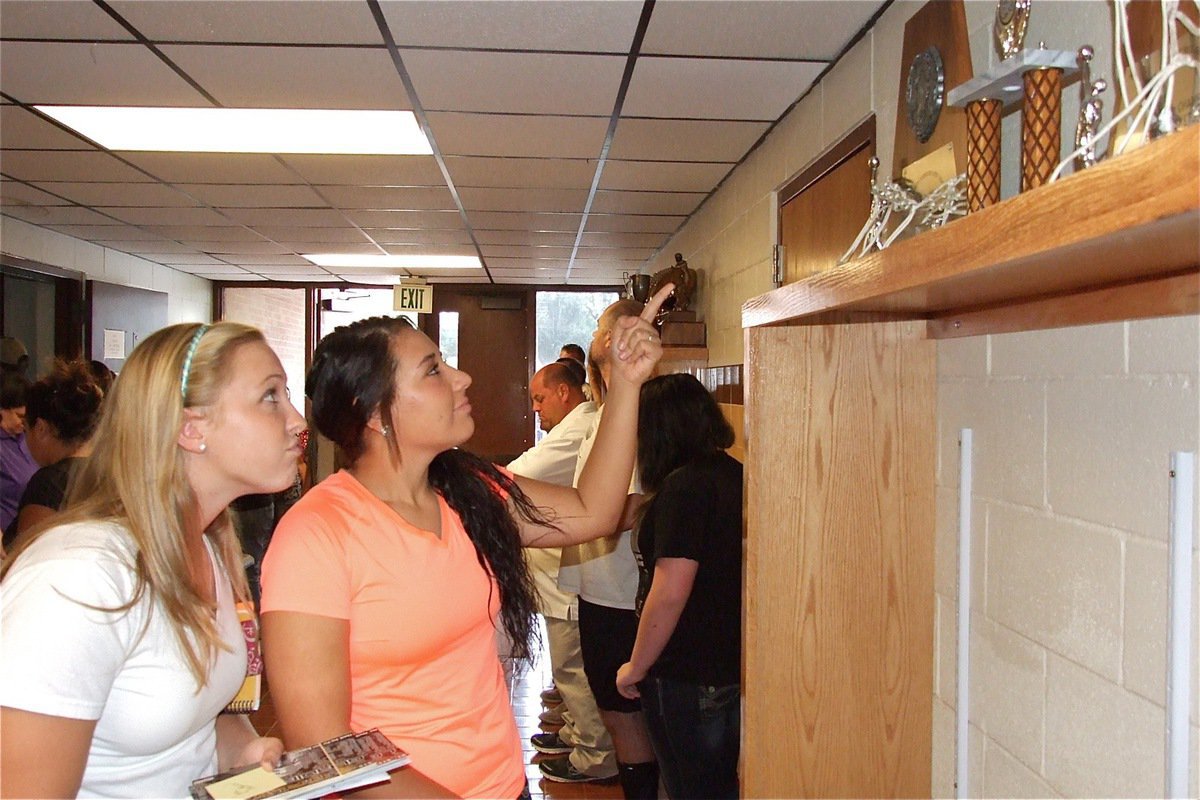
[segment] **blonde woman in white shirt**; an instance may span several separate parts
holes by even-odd
[[[294,480],[304,422],[288,399],[283,367],[256,329],[232,323],[174,325],[151,335],[133,351],[106,401],[92,456],[78,473],[64,512],[33,528],[4,565],[0,596],[4,642],[0,657],[0,795],[14,797],[116,796],[128,797],[187,797],[191,780],[235,766],[276,763],[283,747],[278,739],[259,737],[244,716],[221,714],[244,678],[247,654],[234,603],[249,597],[238,543],[225,509],[239,495],[282,490]]]

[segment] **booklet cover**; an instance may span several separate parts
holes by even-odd
[[[394,745],[377,728],[362,733],[348,734],[308,747],[285,753],[274,771],[252,766],[199,779],[191,784],[191,794],[194,800],[258,800],[262,798],[316,798],[333,792],[381,782],[388,780],[388,772],[410,762],[409,755]]]

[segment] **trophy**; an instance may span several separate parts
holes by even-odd
[[[651,276],[646,274],[634,274],[624,273],[623,276],[627,295],[635,300],[644,304],[647,302],[650,296]]]

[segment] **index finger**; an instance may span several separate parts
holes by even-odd
[[[656,316],[662,305],[675,287],[675,283],[667,283],[648,301],[645,307],[639,316],[640,319],[651,323],[655,320]]]

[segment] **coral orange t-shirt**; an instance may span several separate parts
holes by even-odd
[[[459,517],[440,497],[442,537],[413,527],[344,470],[315,486],[283,517],[274,534],[262,568],[262,612],[289,611],[350,620],[351,726],[355,732],[376,727],[411,755],[414,768],[463,797],[514,798],[526,787],[521,748],[497,653],[493,621],[499,609],[499,589],[482,568]]]

